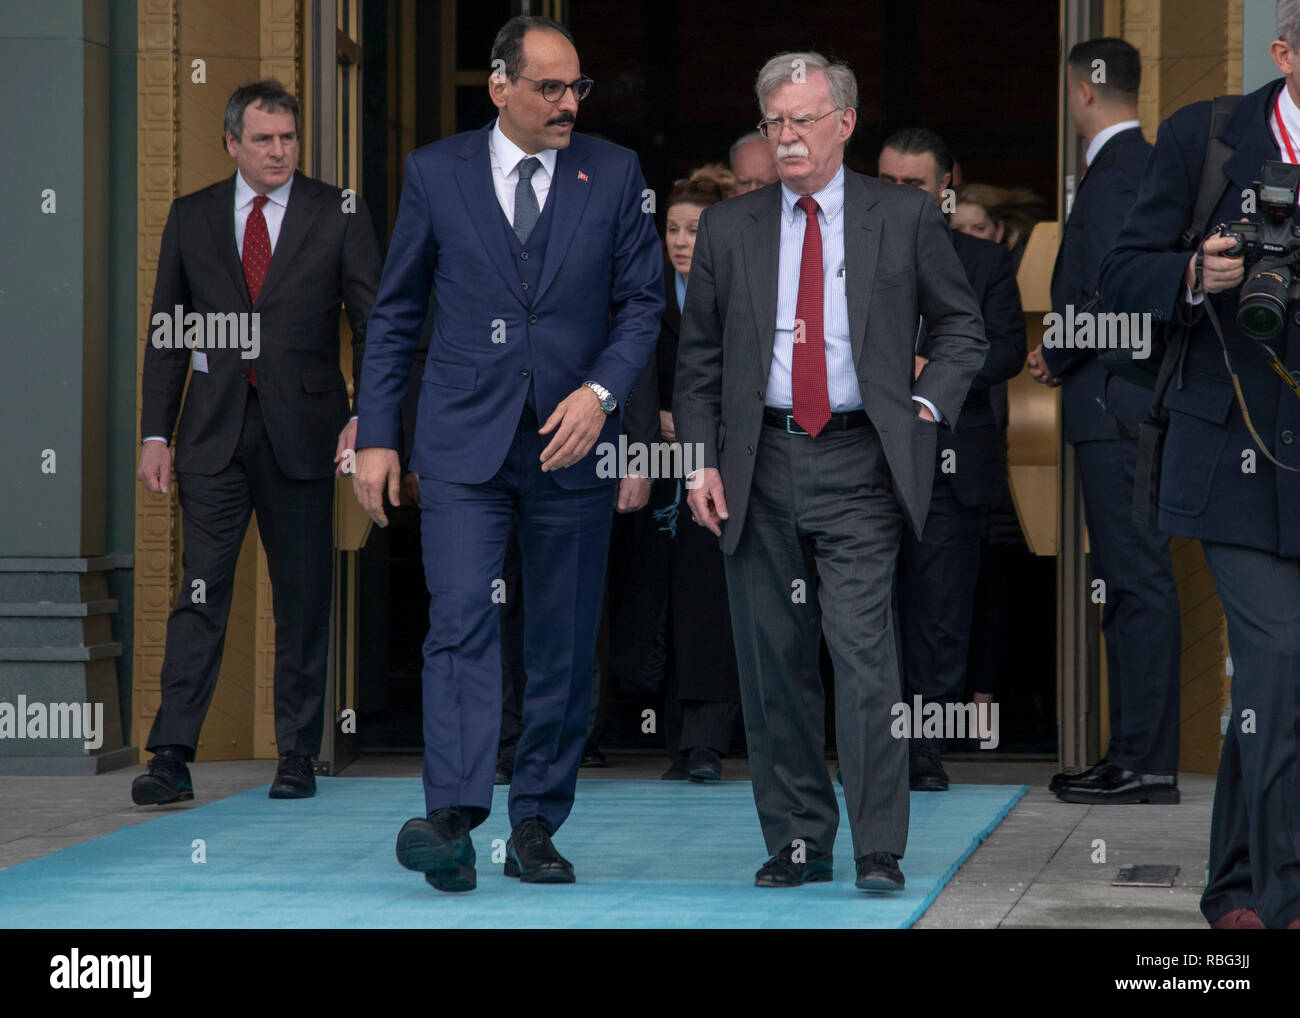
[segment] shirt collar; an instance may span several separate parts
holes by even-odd
[[[1099,131],[1088,146],[1085,155],[1085,164],[1090,166],[1102,148],[1111,138],[1125,130],[1140,127],[1140,122],[1136,118],[1111,125]]]
[[[517,169],[519,162],[530,156],[507,138],[500,128],[499,117],[494,123],[490,138],[490,147],[497,166],[501,169],[504,175],[508,176]],[[532,155],[538,159],[550,178],[554,179],[554,173],[557,156],[557,149],[542,149]]]
[[[242,173],[235,169],[235,208],[242,208],[256,198],[257,192],[251,188]],[[266,197],[283,208],[289,208],[289,190],[294,184],[294,174],[290,173],[288,179],[273,191],[266,191]]]
[[[811,195],[817,203],[827,222],[832,224],[843,209],[844,201],[844,168],[842,163],[833,178],[825,187]],[[782,200],[782,213],[787,225],[792,224],[796,213],[801,211],[795,205],[801,196],[795,193],[783,182],[781,186]]]
[[[684,301],[687,283],[685,279],[680,272],[674,270],[675,282],[674,291],[678,306],[680,311],[684,306]]]
[[[244,179],[241,172],[237,171],[235,186],[235,208],[241,208],[251,203],[257,194],[253,189]],[[292,173],[290,178],[281,186],[267,193],[266,197],[272,202],[282,207],[287,207],[287,202],[294,177]]]
[[[1300,136],[1300,110],[1290,95],[1289,89],[1284,81],[1280,90],[1277,106],[1281,113],[1284,125],[1292,144],[1293,149],[1297,148],[1297,140]],[[1284,147],[1279,145],[1283,161],[1287,158]],[[1271,103],[1269,112],[1271,118],[1274,111]]]

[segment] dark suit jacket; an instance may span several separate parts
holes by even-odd
[[[973,380],[956,426],[939,431],[937,453],[942,467],[944,450],[954,450],[954,471],[947,476],[960,503],[969,506],[986,505],[993,497],[1006,470],[1002,437],[990,400],[990,388],[1018,374],[1023,369],[1026,356],[1026,326],[1010,252],[1005,246],[952,230],[951,239],[976,298],[984,322],[988,351],[983,365]],[[928,357],[929,341],[928,330],[917,352]]]
[[[1097,286],[1102,260],[1114,242],[1125,217],[1135,201],[1144,166],[1152,150],[1137,127],[1117,133],[1104,144],[1080,181],[1057,255],[1051,282],[1052,310],[1063,315],[1067,304],[1079,310],[1090,300]],[[1095,351],[1043,347],[1043,359],[1053,374],[1063,379],[1062,402],[1065,439],[1074,442],[1118,438],[1117,416],[1130,435],[1134,436],[1151,403],[1150,391],[1110,375],[1097,360]]]
[[[888,183],[845,169],[845,267],[851,345],[864,409],[879,433],[896,494],[906,518],[919,537],[927,514],[935,466],[937,431],[957,424],[970,384],[983,363],[988,345],[978,307],[944,220],[931,196],[919,189]],[[673,411],[679,441],[700,444],[705,466],[720,469],[730,517],[723,525],[721,548],[730,555],[739,540],[745,518],[773,351],[777,306],[781,185],[776,183],[707,208],[700,218],[681,330]],[[930,362],[913,382],[918,315],[925,315],[930,335]],[[917,416],[913,393],[936,405],[945,423],[939,426]]]
[[[530,386],[534,388],[538,417],[544,421],[561,401],[590,378],[611,390],[619,403],[586,458],[552,475],[560,486],[580,490],[610,483],[595,470],[602,443],[616,444],[628,395],[652,355],[663,307],[661,249],[652,214],[643,210],[644,183],[635,152],[578,133],[559,151],[547,201],[552,217],[540,280],[531,298],[525,296],[507,239],[490,167],[490,125],[417,148],[407,158],[401,203],[370,322],[362,382],[357,447],[399,448],[401,403],[406,392],[412,353],[432,292],[437,308],[419,403],[411,469],[421,475],[470,485],[485,482],[498,472],[512,443]]]
[[[1185,273],[1192,254],[1177,249],[1179,235],[1191,219],[1210,127],[1211,103],[1206,101],[1183,107],[1160,125],[1154,150],[1143,174],[1137,199],[1101,269],[1101,294],[1115,311],[1151,312],[1156,319],[1194,321],[1183,369],[1165,396],[1170,420],[1163,451],[1159,499],[1159,528],[1175,534],[1262,549],[1285,557],[1300,557],[1300,473],[1277,470],[1255,447],[1236,402],[1222,351],[1203,306],[1189,306],[1184,297]],[[1274,456],[1290,466],[1300,467],[1300,401],[1277,377],[1255,342],[1235,328],[1239,288],[1212,296],[1255,428]],[[1234,150],[1222,167],[1230,183],[1209,225],[1240,219],[1243,193],[1257,178],[1263,161],[1282,159],[1266,120],[1283,79],[1278,79],[1243,97],[1219,135]],[[1270,344],[1291,372],[1300,372],[1300,326],[1292,303],[1283,330]],[[1251,452],[1254,471],[1245,469]]]
[[[637,383],[629,400],[628,414],[633,420],[625,420],[625,430],[631,441],[648,434],[652,437],[639,439],[645,442],[662,440],[659,418],[659,410],[671,411],[681,317],[675,290],[675,273],[671,266],[665,263],[664,272],[665,308],[661,319],[659,338],[655,352]]]
[[[640,442],[647,445],[661,440],[659,410],[671,408],[671,366],[674,362],[680,315],[675,292],[673,270],[666,266],[664,273],[665,306],[660,322],[659,338],[655,351],[644,368],[629,397],[623,423],[629,442]],[[671,345],[668,380],[669,387],[666,399],[664,395],[665,342]]]
[[[176,470],[211,476],[230,463],[242,428],[250,364],[255,365],[262,415],[279,467],[292,479],[308,479],[332,476],[339,432],[349,417],[349,402],[339,362],[339,311],[345,305],[352,331],[354,380],[360,378],[368,315],[373,304],[380,263],[371,217],[359,194],[353,212],[345,212],[341,190],[296,172],[274,253],[256,305],[251,306],[234,234],[234,176],[173,202],[162,237],[152,313],[173,314],[177,305],[187,312],[260,314],[260,352],[255,361],[242,358],[239,349],[207,350],[208,372],[192,371],[183,411],[179,408],[192,358],[189,349],[159,349],[147,338],[143,370],[141,436],[176,437]]]

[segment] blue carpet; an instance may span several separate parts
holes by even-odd
[[[672,928],[903,928],[916,920],[968,856],[1028,789],[1023,786],[953,785],[950,792],[912,794],[905,893],[883,896],[856,891],[849,829],[842,821],[835,847],[835,881],[792,889],[762,889],[752,886],[753,874],[765,857],[749,782],[699,784],[612,780],[580,782],[574,811],[557,838],[557,847],[574,863],[579,883],[563,886],[524,885],[501,874],[508,826],[505,789],[497,788],[493,815],[474,832],[479,882],[477,891],[455,895],[438,892],[395,861],[395,835],[406,818],[423,813],[419,779],[320,778],[314,800],[270,801],[263,786],[201,807],[164,812],[154,820],[0,871],[0,927],[364,928],[633,927]],[[206,863],[192,862],[194,839],[204,840]]]

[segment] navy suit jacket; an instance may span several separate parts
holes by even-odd
[[[937,463],[942,469],[945,449],[955,450],[954,471],[947,476],[960,503],[970,506],[986,505],[992,498],[1005,467],[1002,438],[990,401],[990,388],[1020,373],[1026,359],[1026,326],[1010,252],[1002,245],[953,230],[950,237],[979,305],[988,344],[986,360],[972,382],[955,428],[938,430]],[[918,353],[925,355],[928,349],[928,334]]]
[[[416,343],[432,294],[437,310],[421,387],[410,468],[418,474],[455,483],[482,484],[499,472],[511,445],[531,383],[542,423],[560,402],[589,379],[607,387],[619,402],[588,456],[552,476],[566,489],[592,488],[612,482],[596,475],[597,454],[603,441],[617,444],[623,408],[637,379],[654,352],[664,303],[660,244],[637,157],[630,150],[576,133],[559,151],[547,199],[552,218],[540,282],[527,300],[506,237],[506,222],[494,189],[489,154],[490,125],[418,148],[407,157],[400,207],[369,325],[361,385],[357,447],[399,448],[402,405]]]
[[[1102,263],[1137,196],[1143,170],[1152,149],[1138,127],[1118,132],[1103,145],[1080,182],[1056,258],[1051,283],[1052,311],[1063,315],[1067,304],[1080,311],[1096,290]],[[1121,437],[1116,422],[1117,416],[1129,434],[1134,437],[1152,402],[1149,390],[1110,375],[1098,361],[1094,350],[1043,347],[1042,356],[1052,374],[1063,379],[1062,407],[1065,439],[1072,443]]]
[[[1287,557],[1300,557],[1300,473],[1277,470],[1255,447],[1236,402],[1219,343],[1202,306],[1190,306],[1184,298],[1185,274],[1191,255],[1176,246],[1192,215],[1210,128],[1211,102],[1203,101],[1180,109],[1160,125],[1154,150],[1144,172],[1138,196],[1101,271],[1101,296],[1114,311],[1151,312],[1156,320],[1194,322],[1181,375],[1174,378],[1165,397],[1170,419],[1163,452],[1159,499],[1159,527],[1176,534],[1266,550]],[[1239,288],[1211,296],[1256,430],[1278,461],[1300,468],[1300,401],[1276,376],[1256,343],[1235,328]],[[1208,226],[1242,217],[1243,190],[1250,189],[1264,161],[1281,159],[1266,118],[1284,79],[1278,79],[1243,97],[1219,135],[1233,151],[1222,167],[1230,183]],[[1270,344],[1291,372],[1300,372],[1300,326],[1292,303],[1283,331]]]

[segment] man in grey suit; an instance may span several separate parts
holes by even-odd
[[[890,607],[894,568],[904,524],[920,536],[930,500],[938,427],[952,427],[987,350],[983,322],[940,211],[926,193],[859,175],[843,168],[844,147],[856,124],[857,85],[851,69],[812,52],[779,54],[762,67],[756,85],[764,134],[777,161],[781,181],[708,208],[700,220],[682,321],[673,412],[679,440],[698,450],[704,465],[691,475],[688,504],[695,521],[720,536],[725,559],[754,792],[769,859],[755,876],[760,887],[830,880],[839,809],[823,754],[823,697],[818,665],[820,625],[835,666],[836,732],[859,889],[900,890],[908,821],[908,753],[890,731],[900,686]],[[929,360],[914,380],[914,340],[922,314],[930,332]]]

